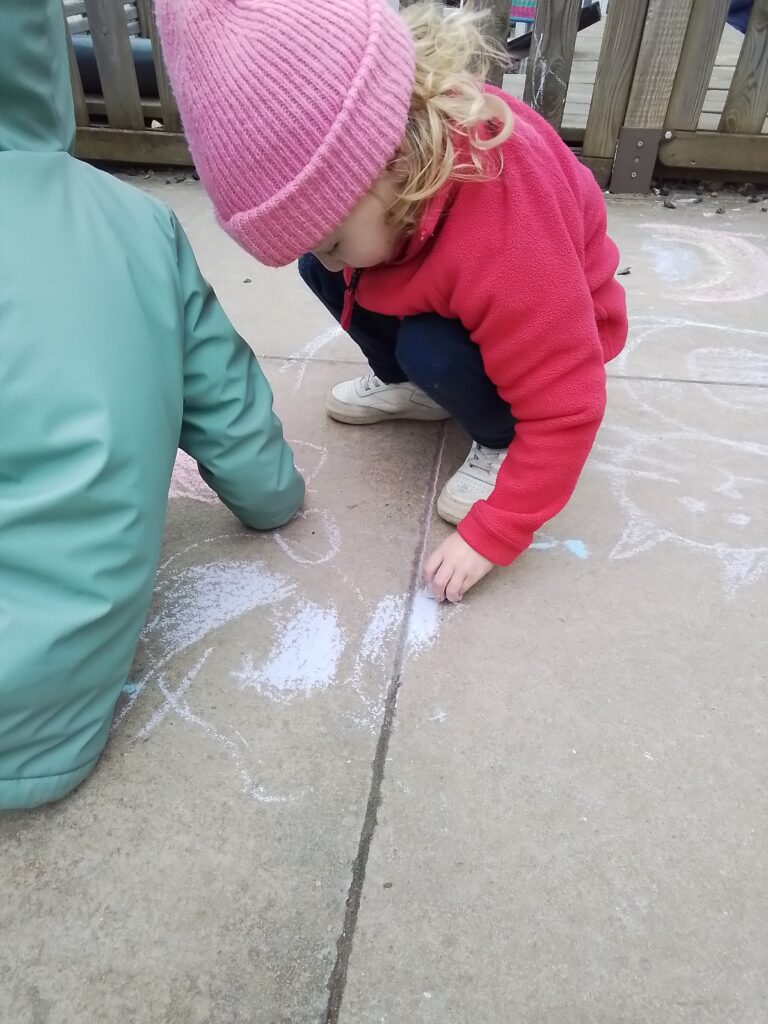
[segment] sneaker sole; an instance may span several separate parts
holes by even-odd
[[[326,400],[326,411],[330,418],[338,422],[355,425],[366,425],[395,420],[441,421],[449,418],[449,414],[441,409],[431,410],[414,404],[413,408],[395,413],[363,406],[358,406],[339,401],[331,393]]]
[[[444,488],[438,498],[436,508],[438,514],[440,518],[452,525],[458,525],[468,513],[472,506],[458,500],[447,494]]]

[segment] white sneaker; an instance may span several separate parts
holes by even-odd
[[[446,483],[438,499],[437,506],[438,515],[447,522],[456,525],[464,518],[476,501],[488,498],[494,488],[500,467],[509,449],[491,449],[474,442],[462,466]]]
[[[328,396],[326,402],[326,409],[330,417],[339,422],[354,424],[370,424],[393,419],[405,419],[435,421],[449,418],[449,414],[420,389],[411,383],[385,384],[374,373],[337,384]]]

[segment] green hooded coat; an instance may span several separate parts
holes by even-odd
[[[272,408],[272,394],[253,354],[233,328],[199,270],[177,219],[163,205],[71,156],[74,128],[61,0],[5,0],[0,7],[0,35],[5,45],[0,67],[0,809],[30,807],[62,797],[90,774],[106,742],[114,705],[124,683],[148,606],[161,542],[169,483],[177,446],[196,458],[204,478],[240,520],[256,529],[272,529],[293,517],[305,490]]]

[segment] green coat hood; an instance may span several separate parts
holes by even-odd
[[[75,126],[65,34],[65,25],[61,0],[1,0],[0,5],[0,38],[3,48],[0,64],[0,151],[72,152],[74,142]]]

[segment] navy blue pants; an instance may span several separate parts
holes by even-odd
[[[728,23],[743,33],[746,33],[747,28],[753,4],[753,0],[731,0],[727,19]]]
[[[376,376],[385,383],[400,383],[408,381],[418,386],[455,418],[476,442],[491,448],[506,448],[514,436],[515,422],[508,404],[500,397],[496,388],[485,372],[479,350],[460,321],[448,319],[429,313],[400,318],[370,312],[356,305],[352,316],[349,334],[362,351]],[[303,280],[337,320],[341,317],[345,286],[342,273],[333,273],[325,269],[316,257],[308,254],[301,258],[298,267]]]

